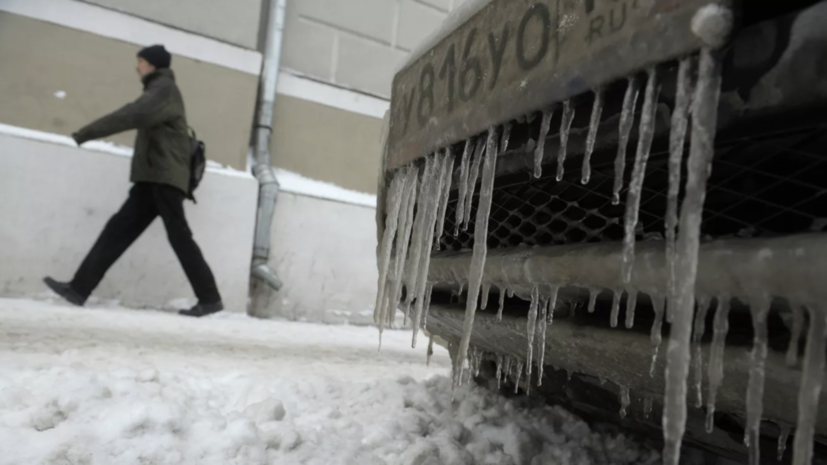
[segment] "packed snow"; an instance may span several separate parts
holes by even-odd
[[[660,456],[622,436],[594,429],[560,408],[544,406],[526,398],[514,401],[477,386],[462,386],[452,394],[449,356],[438,345],[428,367],[425,363],[425,350],[410,350],[410,331],[386,331],[382,351],[377,353],[375,328],[264,321],[230,313],[197,320],[160,312],[113,309],[77,309],[46,302],[0,299],[0,454],[0,464],[122,464],[142,463],[165,464],[451,464],[656,463]]]

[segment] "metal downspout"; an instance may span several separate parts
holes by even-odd
[[[269,8],[267,22],[267,30],[260,90],[257,106],[257,124],[255,128],[254,147],[255,163],[253,167],[253,173],[259,183],[259,193],[251,275],[261,280],[277,291],[284,285],[274,270],[268,264],[270,250],[272,218],[279,189],[279,185],[272,167],[270,150],[269,149],[272,132],[274,105],[276,94],[285,18],[286,0],[271,0]]]

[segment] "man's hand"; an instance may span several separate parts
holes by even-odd
[[[80,145],[87,141],[86,140],[82,138],[81,134],[79,132],[75,132],[71,136],[78,146],[82,146]]]

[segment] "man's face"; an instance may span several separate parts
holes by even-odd
[[[137,65],[136,70],[138,75],[142,78],[146,75],[156,70],[156,68],[144,59],[138,56],[137,61]]]

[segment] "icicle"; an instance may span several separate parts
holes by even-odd
[[[596,300],[598,296],[599,292],[598,290],[590,288],[589,290],[589,294],[588,313],[594,313],[596,305]]]
[[[459,349],[459,360],[463,359],[467,352],[471,337],[487,253],[487,244],[488,226],[497,160],[495,130],[491,127],[488,134],[488,147],[484,162],[474,235],[474,244],[469,273],[468,297],[466,303],[466,310],[463,325],[463,331]]]
[[[702,49],[692,115],[693,126],[690,153],[687,165],[687,179],[679,226],[679,236],[677,242],[678,263],[676,267],[676,294],[672,297],[675,303],[674,314],[667,355],[666,383],[663,422],[665,443],[663,457],[664,465],[678,465],[687,414],[687,378],[691,354],[689,345],[691,335],[695,284],[697,271],[700,228],[706,191],[706,183],[711,171],[717,122],[717,116],[721,79],[720,66],[710,49]]]
[[[730,297],[718,297],[718,303],[713,325],[713,340],[711,345],[708,366],[708,383],[707,406],[706,431],[712,433],[714,426],[714,418],[717,389],[721,385],[723,378],[724,353],[726,338],[729,328],[728,317],[730,309]]]
[[[442,186],[441,199],[437,216],[437,224],[435,232],[435,246],[436,250],[440,250],[441,246],[440,242],[444,234],[445,218],[451,189],[454,169],[454,157],[449,148],[446,148],[444,152],[444,159],[441,176],[441,184]]]
[[[650,397],[646,397],[644,400],[644,418],[648,419],[651,413],[653,405],[653,399]]]
[[[539,325],[537,329],[539,333],[537,347],[538,345],[538,358],[537,362],[538,368],[538,386],[542,386],[542,380],[544,372],[544,359],[545,353],[546,331],[548,326],[549,310],[549,300],[541,300],[539,305],[540,307],[540,316]]]
[[[474,145],[473,139],[467,139],[464,148],[460,164],[460,170],[458,182],[458,199],[457,203],[454,236],[458,236],[460,226],[464,219],[465,215],[465,202],[467,194],[467,188],[469,173],[469,158],[471,155]]]
[[[622,290],[613,290],[613,298],[611,310],[611,318],[610,323],[612,328],[617,327],[621,297],[622,297]]]
[[[566,159],[571,126],[575,115],[575,110],[570,100],[566,100],[564,103],[559,139],[560,146],[558,155],[556,180],[559,182],[563,179],[564,171],[564,163]]]
[[[545,144],[550,127],[550,123],[554,113],[554,109],[543,110],[543,112],[540,131],[537,144],[535,148],[534,159],[534,170],[533,174],[535,178],[539,178],[542,174],[542,164],[544,156]]]
[[[502,317],[503,313],[506,294],[506,291],[500,287],[499,292],[499,307],[497,315],[497,321],[502,321]]]
[[[619,134],[618,151],[615,162],[615,174],[612,204],[617,205],[620,203],[620,193],[622,189],[625,171],[626,155],[632,127],[634,122],[634,116],[639,93],[640,82],[635,76],[634,76],[629,78],[627,88],[624,97],[619,127]]]
[[[434,157],[428,157],[422,171],[413,230],[410,240],[409,258],[405,275],[405,287],[406,291],[405,306],[406,322],[410,314],[411,306],[416,295],[417,282],[419,275],[419,269],[422,259],[423,237],[427,236],[426,219],[429,202],[433,192],[432,185],[432,180],[434,168]],[[426,247],[427,255],[430,256],[430,247]]]
[[[496,372],[497,388],[500,389],[501,387],[501,383],[503,371],[503,356],[499,353],[496,358]]]
[[[627,194],[625,217],[624,223],[625,233],[623,244],[622,263],[622,281],[627,284],[631,279],[635,258],[635,245],[636,233],[639,217],[639,209],[643,184],[645,177],[647,163],[650,153],[655,131],[658,88],[656,68],[652,67],[648,71],[648,79],[645,91],[644,102],[639,125],[639,136],[632,176]]]
[[[680,189],[681,173],[685,142],[688,124],[689,109],[693,87],[692,74],[694,67],[694,57],[682,59],[679,65],[675,106],[671,120],[669,170],[669,181],[666,220],[666,251],[669,295],[675,295],[675,246],[676,228],[678,221],[678,197]]]
[[[664,299],[654,295],[651,297],[655,318],[651,330],[650,339],[654,349],[650,367],[650,377],[654,377],[658,354],[660,345],[662,341],[662,327],[664,312]]]
[[[701,347],[701,341],[706,330],[706,318],[712,302],[710,299],[698,298],[698,312],[695,318],[694,330],[692,338],[693,352],[692,362],[695,367],[694,374],[694,378],[696,394],[696,407],[700,409],[703,405],[702,387],[703,375],[703,359]]]
[[[534,286],[531,291],[531,301],[528,314],[526,330],[527,332],[527,350],[526,373],[530,375],[532,371],[533,351],[534,340],[536,332],[539,302],[539,290],[537,286]]]
[[[792,305],[793,321],[793,327],[791,332],[791,336],[786,356],[786,364],[790,367],[795,367],[798,363],[798,356],[799,344],[803,328],[803,320],[804,312],[802,307],[797,305]]]
[[[483,358],[484,353],[479,349],[476,350],[475,363],[473,369],[475,377],[479,377],[479,375]]]
[[[435,227],[442,189],[441,182],[443,178],[443,168],[448,158],[444,156],[436,156],[431,163],[430,171],[427,169],[427,160],[425,173],[429,178],[422,183],[428,185],[428,190],[425,195],[420,197],[420,207],[423,211],[424,223],[424,229],[417,252],[414,258],[419,258],[420,263],[417,269],[418,275],[416,279],[415,292],[409,295],[409,299],[414,297],[416,301],[413,320],[412,347],[416,347],[418,332],[422,321],[425,304],[425,297],[427,290],[427,278],[431,256],[431,244],[433,244]]]
[[[777,461],[781,461],[784,455],[791,430],[791,427],[787,425],[782,425],[780,433],[778,438],[777,453]]]
[[[423,316],[422,327],[427,330],[427,324],[429,312],[433,289],[433,283],[429,282],[426,287],[424,310]]]
[[[515,388],[514,391],[515,394],[519,392],[519,389],[520,381],[522,377],[523,369],[524,365],[522,361],[518,361],[516,368],[517,373],[516,374]]]
[[[404,269],[409,250],[410,241],[414,224],[414,213],[419,183],[419,173],[418,169],[413,168],[409,170],[406,182],[406,190],[404,194],[401,212],[404,212],[399,227],[401,234],[397,234],[395,246],[396,254],[394,258],[396,274],[393,281],[389,297],[389,308],[385,308],[382,312],[390,314],[385,318],[392,321],[401,298],[402,283],[404,278]]]
[[[586,149],[583,160],[581,184],[585,185],[589,183],[591,175],[591,158],[594,148],[603,110],[604,96],[602,88],[594,90],[594,101],[591,114],[589,130],[586,143]]]
[[[509,356],[508,355],[505,359],[504,370],[504,377],[507,379],[511,374],[513,363],[513,358]]]
[[[501,154],[507,151],[510,139],[511,132],[512,128],[512,124],[513,123],[509,122],[504,125],[503,129],[503,133],[501,139],[500,148],[499,150]]]
[[[801,377],[801,383],[798,401],[798,418],[793,445],[793,465],[801,465],[810,464],[812,459],[814,433],[818,410],[819,399],[822,387],[825,364],[825,338],[827,338],[827,312],[824,306],[810,308],[810,322],[803,364],[803,371]]]
[[[507,293],[508,298],[513,298],[515,294],[515,292],[513,288],[508,286]]]
[[[556,307],[556,303],[559,290],[559,286],[552,286],[548,301],[548,319],[547,324],[550,326],[553,322],[553,318]]]
[[[434,337],[432,333],[429,338],[428,348],[427,349],[427,353],[426,366],[430,366],[430,361],[433,354],[433,349]]]
[[[489,298],[491,285],[487,282],[482,284],[481,300],[480,305],[480,310],[486,310]]]
[[[635,313],[637,303],[638,293],[637,291],[632,290],[627,292],[626,315],[625,325],[627,329],[631,329],[634,325]]]
[[[392,250],[392,243],[397,231],[399,221],[401,202],[407,176],[407,170],[400,170],[395,174],[390,186],[388,197],[386,202],[387,208],[387,213],[385,221],[386,225],[380,248],[379,259],[379,269],[378,288],[374,313],[374,321],[379,325],[380,339],[381,345],[381,337],[384,327],[384,312],[386,297],[387,278],[390,262]]]
[[[476,148],[473,155],[468,178],[468,185],[466,189],[465,210],[462,228],[463,230],[467,230],[470,220],[472,211],[473,199],[475,193],[477,180],[479,177],[482,160],[487,156],[486,150],[488,145],[482,139],[478,140]],[[494,150],[496,150],[496,143],[494,143]]]
[[[771,300],[770,296],[764,296],[749,303],[752,316],[754,336],[749,379],[746,400],[747,419],[744,440],[749,449],[750,463],[756,465],[760,465],[760,429],[763,412],[763,399],[765,379],[765,366],[768,349],[768,341],[767,318],[770,310]]]
[[[625,386],[620,386],[620,399],[621,405],[620,414],[620,418],[623,419],[627,416],[627,409],[630,404],[630,391],[629,387]]]

